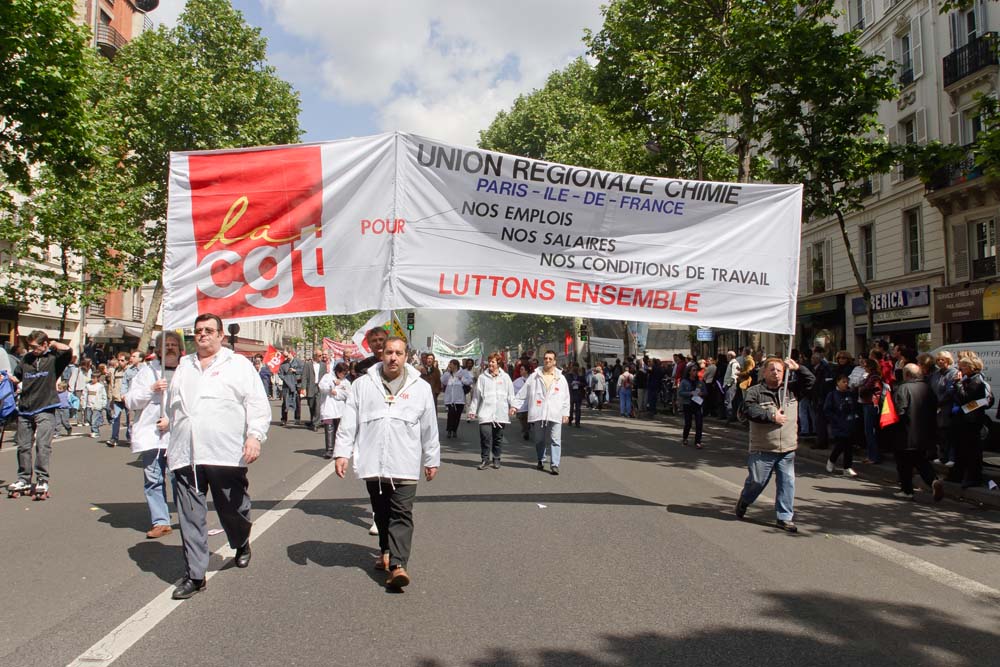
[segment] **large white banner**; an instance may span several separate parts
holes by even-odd
[[[198,313],[213,312],[228,321],[411,307],[519,312],[696,325],[792,334],[795,322],[802,192],[800,185],[714,183],[611,173],[451,145],[407,133],[392,134],[307,145],[171,154],[165,284],[164,327],[190,326]]]

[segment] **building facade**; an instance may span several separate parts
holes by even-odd
[[[866,353],[869,310],[873,319],[873,337],[925,351],[948,342],[996,339],[996,313],[968,307],[943,308],[945,304],[969,301],[969,289],[987,292],[996,276],[996,216],[1000,202],[993,190],[968,169],[956,164],[938,183],[926,186],[914,171],[901,167],[869,179],[863,210],[847,216],[845,233],[834,218],[803,222],[797,335],[803,347],[821,345],[829,351],[844,349],[856,354]],[[852,0],[839,3],[841,30],[859,30],[859,43],[867,53],[882,55],[895,63],[899,90],[898,98],[882,104],[878,113],[891,143],[923,145],[932,140],[967,146],[982,127],[976,111],[977,95],[997,93],[996,29],[1000,28],[1000,4],[977,0],[970,9],[941,14],[939,2],[924,0]],[[860,279],[871,292],[870,303],[865,303],[847,251],[844,233],[851,244]]]

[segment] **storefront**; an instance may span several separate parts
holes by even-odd
[[[846,327],[844,308],[844,295],[840,294],[800,301],[798,307],[796,347],[801,350],[811,350],[821,346],[830,358],[838,350],[847,348]]]
[[[981,283],[977,284],[942,287],[934,290],[934,322],[944,326],[944,343],[985,342],[1000,340],[1000,283]]]
[[[874,323],[873,332],[874,338],[884,340],[893,345],[902,345],[919,352],[929,351],[933,346],[930,315],[930,286],[924,285],[916,287],[906,287],[872,294],[868,305],[862,296],[852,299],[852,310],[856,351],[864,350],[870,342],[867,338],[867,319],[868,307],[872,310]]]

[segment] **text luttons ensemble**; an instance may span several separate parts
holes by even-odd
[[[616,285],[573,281],[567,281],[560,297],[567,303],[595,304],[677,311],[693,313],[698,312],[700,293],[668,290],[635,288]],[[490,296],[511,299],[533,299],[548,301],[557,299],[557,284],[556,280],[481,274],[448,274],[440,273],[438,293],[444,295],[466,297]]]
[[[472,150],[432,145],[427,148],[420,142],[417,153],[417,161],[420,166],[501,178],[505,176],[515,180],[556,185],[571,185],[577,187],[638,194],[653,195],[656,184],[660,182],[664,195],[674,198],[738,205],[742,185],[730,183],[716,183],[655,178],[620,174],[544,162]],[[509,165],[509,174],[503,174],[505,163]]]

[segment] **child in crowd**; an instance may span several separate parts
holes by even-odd
[[[91,430],[91,438],[99,439],[99,430],[104,421],[104,411],[108,403],[107,393],[102,374],[96,371],[92,374],[90,382],[86,386],[84,397],[85,419]]]
[[[72,406],[71,399],[75,397],[68,391],[68,384],[64,381],[57,382],[57,390],[60,403],[56,411],[56,428],[64,430],[66,435],[72,435],[72,430],[70,420],[70,411]]]

